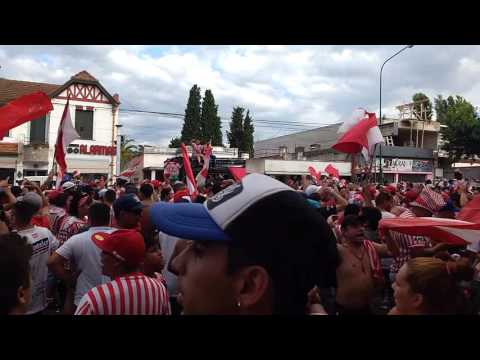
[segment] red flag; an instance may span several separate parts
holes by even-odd
[[[128,169],[121,173],[120,174],[119,176],[124,177],[130,177],[134,175],[135,175],[136,171],[136,169],[129,169],[131,168]]]
[[[334,177],[339,178],[339,173],[338,169],[337,169],[330,164],[323,170],[331,176]]]
[[[70,116],[69,105],[69,100],[67,100],[62,116],[57,135],[57,140],[55,146],[55,159],[59,167],[57,175],[57,180],[56,187],[59,188],[60,184],[67,169],[66,158],[66,150],[69,144],[80,137],[75,129],[72,124]]]
[[[343,153],[355,154],[360,152],[364,153],[364,156],[372,155],[375,144],[383,142],[383,138],[377,125],[377,121],[375,113],[364,112],[368,116],[361,120],[346,131],[339,139],[336,144],[331,147],[334,149]]]
[[[466,204],[458,214],[457,219],[460,220],[476,223],[480,223],[480,195],[477,195],[470,201]]]
[[[50,111],[54,109],[53,108],[50,98],[43,92],[38,92],[29,94],[13,100],[8,103],[4,106],[0,108],[0,141],[9,130],[29,121],[40,118],[45,115]]]
[[[471,243],[477,243],[480,239],[480,224],[457,220],[444,218],[420,217],[402,218],[382,219],[379,224],[379,229],[382,234],[387,230],[391,230],[410,235],[423,236],[429,237],[435,241],[462,246]]]
[[[240,182],[242,178],[246,175],[246,169],[242,167],[228,167],[228,169],[231,174],[236,182]]]
[[[187,189],[188,189],[190,196],[194,201],[198,193],[197,187],[191,166],[189,157],[185,144],[181,143],[181,148],[183,159],[183,165],[185,170],[186,176]]]
[[[308,166],[308,170],[311,176],[319,182],[320,181],[321,173],[322,172],[317,172],[314,167],[310,166],[309,168]]]
[[[196,178],[197,186],[202,186],[205,184],[208,174],[210,159],[213,150],[211,146],[207,143],[204,147],[204,152],[203,156],[204,162],[202,170],[197,174]]]

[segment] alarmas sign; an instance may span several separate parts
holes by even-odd
[[[79,145],[74,144],[74,145],[69,146],[67,150],[67,153],[74,154],[78,154],[101,155],[115,155],[116,153],[116,147],[112,146],[92,145],[87,145],[83,144]]]

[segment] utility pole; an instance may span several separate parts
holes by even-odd
[[[115,125],[117,129],[117,137],[116,156],[116,169],[115,173],[117,177],[120,175],[121,171],[121,152],[122,138],[120,133],[120,129],[123,125],[118,124],[116,125]]]

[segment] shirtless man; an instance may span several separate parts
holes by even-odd
[[[349,215],[344,218],[341,228],[344,241],[342,244],[337,244],[340,260],[336,273],[337,275],[338,286],[336,294],[336,310],[339,315],[356,314],[371,314],[369,305],[378,281],[382,280],[382,272],[380,264],[379,257],[392,256],[386,245],[371,242],[365,240],[363,225],[361,219],[355,215]]]

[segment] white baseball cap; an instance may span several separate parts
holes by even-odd
[[[63,182],[62,186],[61,186],[63,190],[67,190],[72,188],[76,186],[75,185],[73,182],[68,181],[64,183]]]
[[[314,185],[310,185],[305,189],[305,193],[308,197],[317,192],[321,189],[321,186]]]

